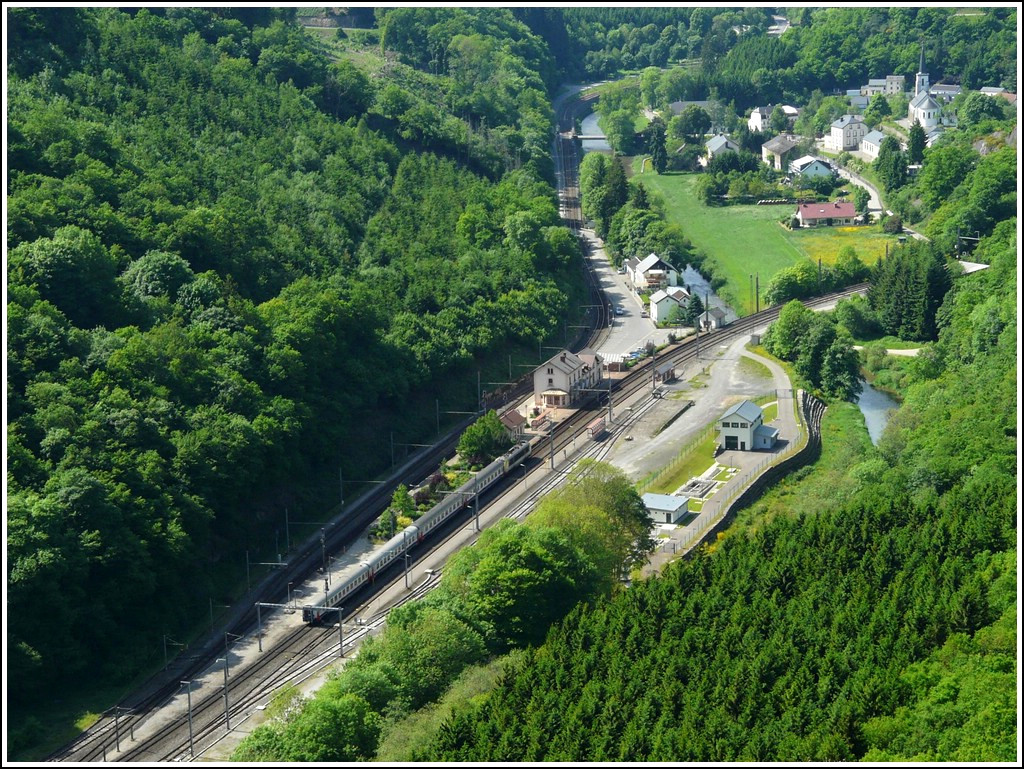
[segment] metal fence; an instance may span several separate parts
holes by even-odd
[[[699,525],[686,531],[682,538],[672,544],[673,552],[684,554],[701,542],[709,530],[720,522],[729,511],[736,499],[747,490],[756,479],[770,467],[785,462],[806,448],[811,436],[803,412],[803,406],[806,396],[803,391],[798,391],[798,397],[793,399],[796,410],[799,435],[783,452],[766,457],[762,462],[730,480],[731,484],[735,481],[729,493],[725,496],[715,495],[704,504],[698,516]],[[663,549],[668,545],[661,545]]]

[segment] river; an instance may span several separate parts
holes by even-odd
[[[898,408],[899,404],[889,396],[873,387],[865,380],[861,380],[863,388],[861,393],[857,400],[857,404],[863,414],[871,441],[876,446],[890,418],[892,411]]]
[[[597,124],[598,116],[596,112],[590,112],[581,122],[581,135],[603,135],[603,131]],[[604,139],[599,140],[587,140],[581,141],[582,148],[584,152],[591,151],[600,151],[611,152],[610,144]]]

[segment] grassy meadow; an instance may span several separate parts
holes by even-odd
[[[687,173],[654,174],[647,163],[647,171],[641,174],[639,159],[634,167],[633,180],[639,179],[664,202],[665,215],[669,221],[679,225],[696,249],[706,253],[726,282],[718,294],[741,315],[751,314],[755,309],[751,276],[758,274],[762,294],[772,276],[781,269],[792,266],[805,259],[815,262],[820,258],[823,264],[833,264],[844,246],[852,246],[865,263],[874,264],[885,252],[885,242],[895,243],[895,237],[879,232],[876,227],[842,227],[792,231],[778,223],[795,209],[795,204],[762,206],[750,205],[706,206],[697,199],[695,192],[698,175]]]

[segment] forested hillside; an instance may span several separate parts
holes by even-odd
[[[393,65],[394,77],[371,79],[351,62],[329,60],[284,10],[145,9],[20,9],[8,10],[8,638],[9,695],[16,706],[43,696],[56,681],[72,688],[122,681],[159,658],[163,633],[180,637],[204,621],[210,604],[229,602],[245,577],[245,551],[268,556],[287,505],[295,518],[314,520],[335,502],[339,466],[347,478],[368,479],[388,466],[387,431],[408,442],[432,437],[436,396],[449,408],[473,406],[478,365],[536,345],[561,326],[580,269],[575,239],[560,225],[548,151],[552,119],[544,91],[545,45],[506,11],[463,11],[455,24],[443,26],[425,9],[411,12],[443,61]],[[480,66],[496,73],[489,81],[468,76]]]
[[[646,93],[650,105],[663,108],[673,101],[715,98],[741,112],[750,107],[781,102],[800,103],[816,89],[826,94],[836,89],[851,88],[887,74],[903,74],[911,84],[920,61],[921,41],[925,41],[927,69],[934,84],[947,77],[975,90],[987,85],[1016,89],[1017,12],[1011,7],[980,9],[965,12],[953,7],[863,7],[782,9],[792,24],[782,37],[767,35],[773,9],[763,7],[733,8],[723,6],[698,8],[581,8],[516,10],[528,25],[551,43],[551,49],[566,77],[584,82],[612,77],[621,71],[666,68],[658,84]]]
[[[737,534],[591,610],[578,608],[532,655],[517,659],[491,696],[448,720],[423,759],[472,761],[645,760],[673,761],[878,760],[1013,761],[1016,749],[1016,489],[1017,411],[1016,220],[1009,221],[981,245],[978,258],[993,265],[985,272],[958,278],[939,315],[939,367],[923,367],[874,454],[851,470],[850,496],[804,510],[798,488],[787,497],[788,514]]]

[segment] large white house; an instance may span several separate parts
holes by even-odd
[[[843,116],[831,124],[829,142],[832,151],[840,152],[846,150],[856,150],[859,146],[861,141],[868,131],[868,127],[859,115],[847,115]]]
[[[722,416],[719,423],[719,446],[725,450],[739,450],[744,451],[760,449],[771,449],[778,437],[778,429],[763,425],[763,413],[760,407],[748,400],[744,400],[727,410]]]
[[[627,273],[636,290],[646,290],[651,289],[656,290],[664,286],[676,286],[678,281],[678,272],[669,264],[652,253],[638,261],[630,260],[626,262]]]
[[[586,350],[577,355],[567,350],[563,350],[536,369],[534,375],[534,405],[547,408],[568,406],[576,401],[585,389],[593,389],[601,380],[601,358],[595,352]]]

